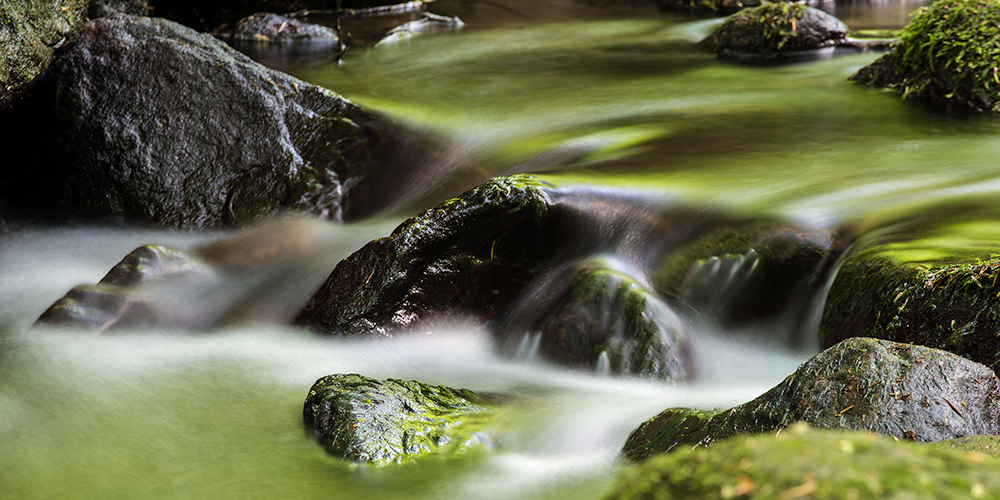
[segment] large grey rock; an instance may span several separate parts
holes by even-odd
[[[39,0],[0,1],[0,110],[9,107],[15,98],[27,90],[42,74],[50,64],[56,51],[72,45],[86,21],[86,2],[75,0],[43,1]]]
[[[1000,382],[990,368],[942,350],[866,338],[853,338],[840,343],[810,359],[783,382],[758,398],[729,410],[706,412],[683,409],[669,409],[641,425],[627,439],[623,452],[630,460],[642,460],[656,453],[668,452],[679,446],[701,446],[736,435],[774,431],[799,421],[826,428],[865,429],[884,435],[915,441],[932,442],[972,435],[1000,433]]]
[[[76,45],[56,61],[33,92],[31,104],[0,118],[0,131],[12,139],[8,154],[21,160],[7,163],[0,172],[10,179],[12,205],[28,213],[50,212],[82,218],[115,216],[173,227],[203,227],[247,222],[283,210],[303,211],[331,219],[348,219],[367,215],[393,202],[393,192],[405,186],[412,167],[428,158],[435,144],[428,136],[411,133],[331,92],[261,66],[212,37],[165,20],[116,15],[89,22]]]
[[[233,38],[237,40],[250,41],[277,42],[300,40],[326,40],[338,42],[337,30],[321,25],[303,22],[297,19],[287,17],[272,13],[258,13],[246,17],[237,22],[233,32]]]

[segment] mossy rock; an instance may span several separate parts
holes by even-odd
[[[977,452],[943,449],[929,445],[900,442],[863,432],[841,432],[810,428],[804,424],[796,424],[780,433],[738,437],[717,443],[709,448],[683,448],[630,467],[622,473],[608,498],[615,500],[650,499],[716,499],[720,498],[781,499],[804,498],[837,500],[873,498],[952,499],[1000,498],[1000,462]]]
[[[669,253],[652,272],[652,284],[666,296],[675,297],[699,311],[705,316],[716,319],[725,326],[737,326],[751,322],[773,318],[797,298],[810,295],[802,292],[815,286],[829,270],[826,266],[843,245],[840,238],[821,228],[800,226],[781,221],[763,220],[746,223],[729,224]]]
[[[76,40],[87,19],[87,0],[38,1],[30,0],[0,2],[0,110],[9,107],[15,99],[26,91],[46,70],[58,50],[70,47]]]
[[[669,409],[645,422],[630,435],[622,452],[631,461],[644,460],[653,455],[688,446],[699,447],[737,435],[776,431],[799,421],[826,428],[863,429],[905,440],[931,442],[973,435],[1000,433],[1000,380],[985,366],[941,350],[865,338],[853,338],[845,341],[811,358],[780,384],[752,401],[728,410],[707,412],[684,409]]]
[[[349,460],[380,465],[410,462],[429,456],[456,456],[477,448],[490,448],[496,443],[498,410],[488,404],[485,399],[468,390],[393,379],[381,381],[355,374],[339,374],[322,377],[311,388],[304,405],[303,414],[305,426],[330,454]]]
[[[602,259],[594,259],[581,265],[567,292],[553,313],[540,328],[540,353],[548,359],[569,366],[603,369],[616,374],[633,374],[675,381],[683,381],[693,377],[695,371],[689,333],[683,322],[668,305],[632,277],[622,272],[605,267]]]
[[[386,335],[395,330],[405,329],[421,319],[474,317],[487,321],[512,303],[520,292],[545,266],[557,251],[547,228],[549,188],[524,175],[497,178],[402,223],[388,237],[375,240],[339,263],[295,322],[323,333],[343,335]]]
[[[853,75],[851,79],[871,86],[892,88],[901,92],[904,98],[919,98],[935,103],[953,104],[975,111],[1000,112],[1000,76],[997,69],[997,61],[1000,57],[1000,4],[992,0],[939,0],[931,5],[918,10],[911,21],[899,34],[899,38],[888,53]]]
[[[727,18],[721,26],[702,42],[706,46],[721,56],[748,54],[763,56],[771,56],[776,54],[812,50],[835,46],[844,42],[849,32],[848,27],[836,18],[820,10],[801,4],[775,2],[743,10]]]
[[[847,338],[863,336],[917,344],[945,350],[989,366],[996,371],[1000,366],[1000,284],[1000,256],[977,262],[949,264],[933,263],[910,263],[895,258],[884,248],[876,246],[853,255],[843,264],[829,292],[821,326],[823,345],[830,346]]]

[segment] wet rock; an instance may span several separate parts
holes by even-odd
[[[864,429],[905,440],[931,442],[972,435],[1000,433],[1000,382],[989,368],[945,351],[866,338],[857,338],[844,341],[812,358],[780,384],[754,400],[729,410],[706,412],[672,408],[645,422],[630,435],[622,451],[629,460],[636,461],[680,447],[698,447],[737,435],[776,431],[800,420],[819,427],[845,429]]]
[[[602,370],[618,374],[634,374],[681,382],[694,376],[694,368],[689,333],[682,321],[664,302],[629,275],[607,268],[599,260],[583,264],[574,278],[567,294],[555,308],[553,314],[541,328],[539,347],[541,355],[552,361],[570,366]]]
[[[301,211],[336,220],[362,217],[393,203],[392,194],[406,185],[416,162],[434,157],[435,142],[428,136],[407,131],[329,91],[263,67],[214,38],[161,19],[131,17],[119,14],[89,22],[78,43],[55,62],[34,90],[30,103],[0,118],[0,131],[9,137],[20,160],[0,167],[0,175],[9,178],[11,206],[26,213],[79,218],[121,217],[165,226],[194,228],[251,222],[280,210]]]
[[[996,62],[1000,55],[1000,4],[989,0],[939,0],[930,6],[919,9],[910,22],[900,33],[890,52],[852,75],[849,79],[875,87],[886,87],[899,90],[905,98],[920,98],[936,104],[952,104],[975,111],[1000,112],[1000,79],[997,75]]]
[[[349,460],[379,465],[410,462],[429,455],[450,456],[462,454],[479,447],[491,448],[495,443],[497,411],[490,408],[483,398],[468,390],[392,379],[381,381],[354,374],[321,377],[311,388],[304,405],[303,414],[305,426],[330,454]]]
[[[428,34],[446,32],[454,32],[460,30],[464,24],[457,16],[443,16],[425,12],[421,16],[421,18],[396,27],[390,30],[376,45],[382,45],[391,44],[417,36]]]
[[[172,280],[200,280],[211,279],[212,271],[197,257],[158,245],[146,245],[133,251],[111,270],[98,284],[77,286],[46,310],[35,323],[41,325],[83,328],[98,332],[114,328],[127,328],[180,323],[179,318],[169,312],[166,304],[145,292],[141,287]]]
[[[846,338],[864,336],[917,344],[945,350],[987,365],[995,371],[1000,367],[1000,305],[997,301],[1000,257],[982,261],[959,264],[908,263],[894,258],[882,248],[876,246],[851,256],[841,268],[829,292],[821,328],[824,345],[832,345]]]
[[[734,326],[772,318],[793,303],[808,297],[826,275],[842,245],[839,238],[823,228],[798,226],[778,220],[733,224],[705,235],[690,244],[669,253],[651,274],[654,285],[668,296],[676,297],[700,311],[705,317],[716,319],[725,326]]]
[[[844,42],[849,32],[848,27],[838,19],[820,10],[801,4],[775,2],[744,10],[727,18],[724,23],[702,42],[706,46],[721,56],[734,56],[742,54],[765,56],[833,47]]]
[[[526,175],[497,178],[402,223],[390,236],[373,241],[340,262],[295,322],[324,333],[347,335],[389,334],[392,330],[404,329],[420,319],[474,316],[487,321],[511,304],[520,291],[541,271],[557,250],[546,230],[549,190]]]
[[[0,110],[7,108],[39,78],[50,64],[57,50],[66,48],[72,45],[86,21],[87,2],[82,0],[61,0],[53,2],[29,1],[7,2],[0,3]]]
[[[92,19],[103,17],[118,13],[136,16],[143,16],[147,14],[148,8],[148,4],[146,0],[89,0],[88,16]]]
[[[894,441],[861,432],[833,432],[798,424],[777,435],[743,436],[719,443],[707,449],[682,448],[628,468],[622,473],[608,498],[616,500],[661,498],[708,499],[729,498],[823,498],[838,499],[861,498],[991,498],[1000,488],[1000,462],[979,453],[938,449],[932,446]]]
[[[271,42],[279,42],[297,40],[338,40],[337,32],[333,29],[322,25],[307,23],[291,18],[271,13],[258,13],[244,18],[237,22],[232,37],[237,40]]]
[[[419,9],[423,2],[419,1],[406,2],[399,0],[206,0],[154,0],[153,4],[155,8],[154,15],[175,21],[203,32],[210,32],[226,24],[232,25],[239,19],[258,12],[291,13],[305,11],[332,12],[342,8],[353,11]]]

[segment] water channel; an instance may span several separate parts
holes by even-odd
[[[747,401],[781,381],[816,350],[787,340],[816,335],[807,322],[794,325],[803,331],[775,332],[775,324],[723,331],[694,309],[682,312],[694,326],[698,378],[682,385],[560,368],[530,356],[513,360],[497,354],[487,331],[473,322],[443,326],[389,339],[325,339],[273,319],[237,326],[126,331],[98,335],[69,329],[29,328],[36,317],[74,285],[96,282],[131,249],[151,242],[184,249],[230,237],[234,230],[190,233],[123,227],[25,227],[0,237],[0,495],[6,498],[97,498],[602,499],[622,466],[617,454],[630,430],[667,407],[723,408]],[[391,212],[352,225],[310,222],[301,228],[316,244],[315,257],[298,263],[293,285],[272,276],[254,281],[224,281],[178,302],[203,316],[232,296],[258,291],[298,289],[283,307],[288,311],[302,303],[301,289],[319,286],[331,265],[415,213],[496,175],[526,171],[568,193],[576,190],[753,217],[775,217],[829,229],[848,229],[863,242],[892,240],[897,257],[914,262],[940,262],[956,256],[988,258],[999,243],[1000,121],[902,102],[896,94],[856,86],[845,79],[879,54],[843,51],[821,60],[785,65],[742,65],[721,61],[696,45],[719,20],[658,12],[652,5],[576,0],[436,1],[429,10],[465,20],[463,29],[350,50],[339,64],[328,55],[304,50],[257,54],[263,62],[448,139],[463,169],[427,169]],[[396,378],[517,395],[508,412],[509,428],[496,449],[451,461],[435,461],[376,469],[329,458],[303,431],[301,404],[314,380],[330,373],[358,373],[377,378]],[[855,29],[897,29],[922,2],[862,1],[824,5]]]

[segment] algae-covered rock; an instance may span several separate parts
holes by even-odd
[[[303,22],[297,19],[287,17],[272,13],[257,13],[239,20],[236,25],[233,32],[233,38],[237,40],[272,42],[278,42],[298,40],[325,40],[338,41],[337,30],[321,25]]]
[[[388,334],[393,329],[405,328],[421,318],[475,316],[486,321],[509,305],[530,280],[540,271],[555,251],[545,230],[549,190],[525,175],[494,179],[401,224],[390,236],[373,241],[340,263],[295,322],[322,332],[346,335]]]
[[[664,302],[629,275],[602,266],[599,260],[585,263],[574,278],[566,296],[541,328],[539,347],[541,354],[552,361],[570,366],[605,369],[612,373],[643,375],[675,381],[684,381],[695,375],[689,334],[683,322]]]
[[[752,54],[764,55],[811,50],[834,46],[845,41],[849,31],[848,27],[838,19],[820,10],[801,4],[775,2],[743,10],[731,16],[702,43],[720,55]]]
[[[742,436],[718,443],[710,448],[683,448],[629,467],[622,473],[608,498],[618,500],[645,499],[716,499],[720,498],[779,499],[803,498],[836,500],[874,498],[949,499],[997,498],[1000,494],[1000,462],[976,452],[949,450],[877,437],[865,432],[838,432],[809,428],[803,424],[796,425],[777,435]]]
[[[652,272],[653,284],[666,295],[676,297],[724,325],[732,326],[773,317],[793,301],[810,296],[809,292],[829,272],[830,256],[838,253],[842,245],[840,240],[822,228],[798,226],[778,221],[755,221],[721,228],[669,253]]]
[[[775,431],[798,421],[821,427],[870,430],[879,434],[915,441],[931,442],[972,435],[1000,433],[1000,382],[992,371],[982,365],[941,350],[865,338],[855,338],[844,341],[810,359],[780,384],[754,400],[731,409],[715,412],[670,409],[645,422],[630,435],[622,452],[631,460],[636,461],[683,446],[701,446],[736,435]]]
[[[381,381],[354,374],[321,377],[312,387],[304,404],[303,415],[305,426],[331,455],[351,460],[379,465],[410,462],[429,455],[450,456],[464,453],[476,447],[491,447],[495,442],[495,421],[498,415],[483,399],[469,390],[391,379]]]
[[[1000,290],[997,279],[1000,274],[1000,257],[982,261],[960,264],[920,264],[900,261],[877,246],[852,255],[842,266],[829,292],[821,327],[824,345],[832,345],[846,338],[861,336],[913,343],[949,351],[986,365],[995,370],[1000,366]]]
[[[26,91],[43,73],[52,61],[57,50],[67,48],[72,45],[86,21],[87,0],[32,1],[23,0],[19,1],[5,1],[0,4],[0,111],[10,106],[14,99]]]
[[[33,215],[43,213],[76,218],[120,217],[167,226],[195,228],[252,221],[281,210],[302,211],[333,219],[350,219],[366,215],[393,203],[393,193],[403,188],[414,164],[432,156],[433,138],[405,130],[380,116],[362,109],[334,93],[264,67],[212,37],[165,20],[117,14],[89,22],[76,45],[57,60],[32,92],[32,100],[0,119],[0,133],[11,139],[8,154],[21,158],[0,168],[0,177],[9,178],[11,207]]]
[[[953,103],[977,111],[1000,112],[1000,77],[997,72],[997,61],[1000,57],[1000,4],[992,0],[939,0],[931,5],[918,10],[911,21],[899,34],[899,38],[888,53],[853,75],[850,79],[875,87],[888,87],[900,91],[904,98],[919,98],[938,103]]]

